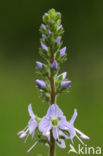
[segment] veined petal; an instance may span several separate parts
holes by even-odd
[[[73,125],[72,124],[68,122],[68,129],[67,129],[70,134],[70,139],[72,140],[76,135],[75,129]]]
[[[74,113],[70,121],[71,124],[73,124],[77,116],[77,108],[76,110],[75,108]]]
[[[37,126],[37,124],[36,120],[31,118],[28,123],[29,134],[32,135],[30,134],[34,133],[35,130]]]
[[[75,128],[75,131],[80,134],[80,137],[84,139],[91,139],[79,130]]]
[[[60,139],[56,142],[59,147],[64,149],[65,147],[66,149],[65,141],[62,139]]]
[[[36,117],[35,116],[32,109],[32,105],[30,104],[29,103],[28,110],[29,114],[31,117],[32,118]]]
[[[68,123],[65,116],[64,116],[60,119],[59,124],[59,128],[63,130],[66,130],[68,126]]]
[[[42,118],[39,124],[39,130],[44,133],[45,133],[51,129],[51,124],[49,119],[45,116],[45,117]]]
[[[57,127],[53,127],[53,136],[55,140],[57,140],[59,136],[59,128]]]
[[[49,118],[51,118],[55,117],[53,118],[58,117],[56,118],[61,117],[63,116],[63,112],[62,111],[58,106],[57,104],[52,104],[49,108],[46,116]]]

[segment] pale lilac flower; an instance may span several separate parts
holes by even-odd
[[[45,30],[46,30],[46,26],[43,24],[41,24],[41,27]]]
[[[81,139],[82,137],[83,139],[89,139],[90,138],[83,133],[74,127],[74,122],[77,116],[77,110],[75,108],[74,113],[70,121],[70,122],[68,122],[68,125],[66,129],[68,130],[69,133],[70,133],[70,138],[73,143],[73,139],[76,136],[83,145],[85,145]],[[80,135],[80,137],[77,134],[78,133]],[[80,137],[81,137],[81,138]]]
[[[42,49],[48,51],[48,48],[45,44],[41,43],[41,45]]]
[[[51,31],[49,29],[47,33],[48,33],[49,36],[51,33]]]
[[[60,30],[62,27],[62,25],[61,25],[57,27],[57,30]]]
[[[57,39],[57,44],[61,44],[60,43],[61,38],[59,36]]]
[[[57,70],[58,65],[56,60],[55,59],[52,65],[52,68],[55,70]]]
[[[36,61],[36,64],[39,69],[42,70],[42,63],[38,61]]]
[[[64,81],[67,75],[67,72],[64,72],[56,77],[59,78],[62,74],[63,78],[62,81],[63,79]]]
[[[42,88],[40,87],[46,87],[46,83],[42,80],[36,80],[36,85],[37,83],[38,87]]]
[[[26,135],[25,143],[29,135],[32,135],[32,139],[33,138],[35,131],[37,127],[37,121],[35,120],[35,116],[32,110],[32,108],[31,104],[29,104],[28,109],[29,114],[31,118],[28,123],[28,124],[22,131],[18,132],[18,134],[20,138],[24,138]]]
[[[67,87],[70,86],[71,82],[72,81],[62,81],[61,84],[61,88]]]
[[[65,128],[66,126],[67,128],[68,122],[67,123],[66,118],[63,114],[63,113],[59,107],[57,106],[59,105],[53,104],[49,107],[47,114],[46,113],[46,117],[45,115],[41,120],[39,124],[39,129],[42,133],[46,133],[52,129],[53,133],[53,136],[55,140],[59,139],[59,129],[60,129],[64,130]]]
[[[60,52],[60,57],[64,56],[66,51],[66,47],[65,47],[61,49]]]
[[[54,21],[55,20],[51,19],[51,23],[54,23]]]
[[[44,42],[46,37],[45,35],[46,34],[42,34],[42,38]]]

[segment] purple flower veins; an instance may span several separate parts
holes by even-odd
[[[45,115],[41,120],[39,124],[39,130],[43,133],[45,134],[46,133],[52,129],[53,133],[53,136],[55,140],[59,139],[59,131],[60,129],[65,130],[65,127],[67,127],[68,123],[66,120],[66,118],[63,114],[63,113],[59,107],[57,106],[59,105],[53,104],[49,107],[47,114],[46,113],[46,117]]]

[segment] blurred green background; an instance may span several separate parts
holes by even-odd
[[[31,143],[31,138],[28,139],[27,144],[23,145],[23,140],[20,140],[17,135],[17,132],[23,129],[26,125],[29,119],[27,108],[29,103],[32,103],[34,112],[41,116],[45,114],[48,107],[48,104],[43,103],[39,95],[39,92],[35,84],[35,79],[40,77],[36,74],[35,67],[35,60],[42,60],[38,53],[38,49],[40,45],[39,39],[40,39],[39,27],[42,22],[42,15],[51,8],[54,8],[62,13],[62,17],[63,25],[65,30],[64,37],[64,43],[68,48],[67,52],[68,54],[68,61],[61,67],[61,72],[67,71],[69,77],[72,82],[72,86],[69,94],[65,94],[61,95],[58,99],[58,103],[62,109],[69,120],[73,114],[74,108],[78,108],[78,117],[75,123],[75,126],[86,134],[91,137],[90,141],[84,141],[90,146],[94,146],[94,147],[103,145],[103,1],[101,0],[57,0],[48,1],[48,0],[43,1],[41,0],[14,0],[5,0],[0,2],[0,156],[24,156],[28,155],[32,156],[47,156],[48,149],[42,145],[38,145],[28,154],[26,152],[29,147],[33,144],[33,140]],[[68,156],[69,145],[67,143],[67,148],[68,149],[64,150],[57,148],[57,156]],[[79,143],[75,138],[75,148],[77,148],[77,143]],[[74,153],[69,155],[75,155]]]

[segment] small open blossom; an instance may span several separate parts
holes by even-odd
[[[32,108],[31,104],[29,104],[28,109],[29,114],[31,118],[28,123],[27,125],[22,131],[18,132],[19,137],[22,138],[26,137],[26,139],[25,142],[30,134],[31,136],[32,134],[32,138],[33,138],[35,131],[37,127],[37,121],[35,120],[35,116],[32,110]]]
[[[57,106],[59,105],[53,104],[49,107],[49,108],[47,112],[46,116],[44,116],[41,120],[39,124],[39,129],[42,133],[46,133],[52,129],[53,133],[53,136],[55,140],[59,139],[59,129],[63,129],[61,130],[66,129],[64,128],[68,125],[66,119],[66,118],[63,114],[62,110]]]

